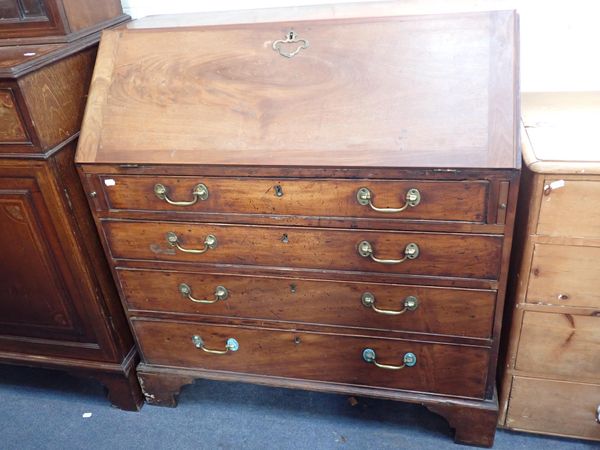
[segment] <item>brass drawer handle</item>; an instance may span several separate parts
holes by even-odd
[[[404,299],[404,308],[398,311],[394,310],[390,310],[380,309],[375,306],[375,298],[373,294],[369,292],[364,292],[361,299],[362,303],[365,307],[370,307],[374,311],[380,314],[389,315],[399,315],[403,314],[407,311],[413,311],[417,309],[418,305],[418,299],[414,296],[409,296]]]
[[[376,354],[374,350],[370,348],[365,348],[362,354],[363,360],[368,363],[371,363],[378,367],[383,369],[396,370],[404,369],[406,367],[412,367],[416,365],[417,359],[416,355],[411,352],[405,353],[403,357],[403,364],[400,366],[377,363],[376,358]]]
[[[410,243],[406,245],[404,252],[404,258],[395,260],[393,259],[382,259],[378,258],[373,255],[373,248],[371,243],[365,240],[358,243],[358,251],[359,255],[366,258],[367,257],[371,258],[375,262],[383,264],[398,264],[408,260],[416,259],[419,255],[419,246],[415,243]]]
[[[208,189],[205,185],[201,183],[195,186],[192,192],[193,200],[187,201],[175,201],[171,200],[168,196],[168,189],[163,185],[159,183],[154,185],[154,192],[157,197],[162,200],[165,200],[168,204],[176,206],[191,206],[197,203],[198,200],[206,200],[209,195]]]
[[[399,208],[380,208],[375,206],[372,202],[373,195],[369,189],[365,187],[358,189],[356,196],[357,200],[360,205],[369,205],[374,211],[386,213],[398,213],[403,211],[410,207],[415,207],[421,202],[421,196],[419,190],[414,188],[408,190],[405,196],[405,204]]]
[[[196,348],[200,349],[207,353],[214,354],[222,355],[227,353],[231,351],[231,352],[235,352],[239,349],[239,345],[238,341],[234,338],[228,338],[226,342],[225,350],[219,350],[209,349],[204,346],[204,342],[202,338],[198,335],[192,336],[192,341]]]
[[[227,289],[223,286],[216,286],[214,294],[215,298],[214,300],[202,299],[197,299],[192,296],[192,291],[189,285],[182,283],[179,286],[179,290],[183,297],[184,297],[195,303],[207,304],[211,304],[215,303],[220,300],[222,301],[227,299],[229,294]]]
[[[166,238],[169,245],[176,248],[181,251],[187,253],[198,254],[202,254],[206,252],[210,249],[214,249],[218,246],[217,238],[213,235],[207,235],[204,241],[204,247],[201,249],[187,249],[181,246],[179,242],[179,238],[176,233],[170,231],[166,234]]]

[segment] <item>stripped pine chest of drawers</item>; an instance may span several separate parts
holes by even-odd
[[[600,441],[600,140],[595,128],[600,121],[600,92],[551,93],[524,93],[522,110],[524,167],[517,218],[518,223],[509,288],[506,319],[504,361],[500,386],[500,426],[516,430]]]
[[[137,371],[148,403],[174,406],[181,387],[199,378],[256,383],[420,403],[449,420],[459,442],[490,446],[493,441],[498,413],[495,373],[519,175],[517,72],[517,19],[513,11],[421,16],[403,13],[397,4],[305,8],[179,17],[153,17],[103,34],[76,160],[142,359]]]

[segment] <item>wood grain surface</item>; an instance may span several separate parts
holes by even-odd
[[[558,187],[542,197],[537,229],[537,234],[541,235],[575,237],[600,238],[600,179],[596,178],[591,180],[575,179],[567,179],[559,177],[546,177],[543,185],[548,186],[554,182],[564,181],[564,187]]]
[[[510,11],[467,15],[318,21],[203,28],[201,40],[191,29],[123,30],[105,33],[103,66],[111,70],[97,70],[92,86],[90,103],[99,105],[86,113],[77,162],[212,164],[232,165],[394,167],[474,167],[515,168],[520,164],[515,145],[514,63],[515,19]],[[289,60],[272,49],[273,42],[284,37],[291,28],[311,45]]]
[[[166,177],[158,175],[153,177],[103,176],[102,183],[109,209],[187,212],[230,213],[315,216],[330,216],[367,218],[440,220],[482,223],[485,219],[490,185],[488,181],[428,181],[420,180],[388,181],[367,179],[359,180],[265,178]],[[378,212],[365,205],[358,204],[356,191],[366,187],[372,192],[372,204],[380,208],[398,208],[406,205],[406,194],[409,189],[418,189],[421,196],[420,203],[401,212],[393,213]],[[209,192],[208,198],[191,206],[173,206],[154,195],[154,186],[158,183],[165,185],[171,200],[187,201],[195,199],[191,192],[198,183],[204,183]]]
[[[510,401],[507,420],[507,426],[513,429],[532,432],[587,439],[600,440],[600,427],[597,420],[598,408],[600,404],[600,385],[569,382],[554,380],[538,379],[531,377],[515,376],[513,380],[513,393]]]
[[[600,247],[571,246],[566,245],[535,244],[526,301],[531,303],[592,308],[600,309]]]
[[[441,393],[451,395],[478,398],[483,398],[489,353],[485,348],[430,344],[407,341],[314,333],[273,330],[262,328],[204,325],[200,323],[190,323],[133,319],[132,323],[145,363],[165,366],[199,368],[286,377],[300,379],[329,381],[358,385]],[[374,348],[380,364],[400,364],[406,351],[414,353],[418,359],[415,366],[396,371],[379,368],[361,359],[364,348]],[[239,350],[225,355],[213,355],[196,348],[191,340],[194,335],[200,335],[209,349],[223,349],[227,339],[233,337],[239,342]]]
[[[248,318],[264,320],[390,330],[404,330],[423,333],[490,338],[495,301],[495,293],[490,291],[395,285],[390,284],[250,276],[229,274],[192,273],[165,271],[128,270],[117,270],[120,284],[130,314],[158,311],[220,317],[224,320],[231,318]],[[406,297],[415,296],[419,302],[415,311],[408,310],[402,315],[384,315],[364,306],[360,299],[365,291],[374,294],[377,308],[397,311],[403,309]],[[216,286],[224,286],[228,292],[228,298],[213,304],[201,304],[192,302],[180,293],[179,287],[182,282],[191,287],[193,298],[214,300]]]
[[[524,371],[530,373],[576,380],[597,382],[600,368],[600,353],[598,349],[600,342],[600,316],[583,316],[571,314],[553,314],[527,311],[524,315],[520,343],[515,366],[517,370]]]
[[[502,236],[429,233],[411,233],[378,231],[317,229],[295,227],[239,226],[223,224],[193,224],[158,222],[106,221],[103,225],[113,259],[169,261],[178,261],[198,264],[245,265],[290,268],[305,268],[409,274],[413,275],[496,279],[500,271]],[[394,259],[403,258],[406,245],[416,243],[420,249],[419,257],[399,264],[381,264],[359,255],[357,247],[362,240],[370,240],[375,257]],[[169,245],[165,237],[168,232],[176,233],[182,246],[189,249],[203,249],[206,235],[214,235],[218,242],[217,247],[202,254],[185,253]]]
[[[61,0],[62,5],[66,14],[70,31],[74,32],[91,27],[95,25],[104,23],[123,14],[122,8],[120,0]]]
[[[34,123],[43,150],[56,145],[79,131],[85,106],[85,100],[91,78],[97,48],[91,47],[71,57],[29,74],[19,80],[19,85],[23,93],[27,107]]]
[[[0,142],[6,142],[10,143],[21,142],[28,142],[29,140],[19,113],[12,90],[7,88],[8,89],[0,89]]]

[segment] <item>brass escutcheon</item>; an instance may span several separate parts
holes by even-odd
[[[287,58],[291,58],[298,54],[301,50],[309,47],[309,42],[305,39],[298,38],[297,34],[294,31],[290,30],[286,35],[285,39],[277,40],[273,42],[272,46],[273,50],[277,51],[280,55]],[[286,52],[282,50],[281,45],[284,44],[288,44],[291,43],[301,43],[294,51],[290,52]]]

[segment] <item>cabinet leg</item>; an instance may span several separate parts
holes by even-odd
[[[138,377],[146,402],[152,405],[172,407],[177,407],[177,398],[183,386],[193,383],[195,378],[183,375],[170,375],[162,373],[142,372],[138,372]]]
[[[483,407],[451,404],[433,404],[431,405],[426,405],[429,410],[445,418],[449,424],[451,428],[455,429],[455,442],[463,444],[485,447],[492,447],[495,435],[498,417],[498,409],[497,405],[494,407],[488,404]]]
[[[126,373],[106,373],[94,375],[106,387],[108,398],[112,405],[120,409],[130,411],[139,411],[144,402],[144,399],[134,370],[133,369]]]

